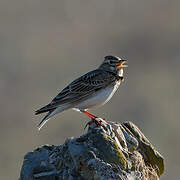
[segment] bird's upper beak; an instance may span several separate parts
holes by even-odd
[[[126,64],[124,64],[128,61],[126,60],[121,60],[121,61],[116,67],[119,69],[123,68],[127,68],[129,66]]]

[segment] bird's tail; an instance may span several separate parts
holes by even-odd
[[[35,111],[35,115],[36,115],[47,112],[51,111],[51,113],[53,109],[54,111],[56,108],[56,107],[50,104],[47,105]]]
[[[39,124],[38,126],[38,130],[40,130],[49,119],[56,114],[61,112],[69,108],[68,106],[61,106],[54,109],[50,110],[49,111]]]
[[[37,127],[38,127],[38,130],[40,130],[48,120],[50,117],[48,117],[52,114],[50,113],[54,113],[52,112],[56,110],[50,110],[46,115],[41,121]]]

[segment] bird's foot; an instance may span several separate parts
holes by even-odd
[[[99,120],[102,118],[99,118],[96,116],[92,114],[87,111],[80,111],[82,112],[87,115],[87,116],[91,118],[91,121],[90,121],[86,124],[84,129],[86,129],[86,127],[92,125],[90,124],[94,123],[98,126],[100,126],[104,128],[106,130],[108,129],[103,125],[102,120]],[[104,117],[103,120],[104,121],[105,121]]]
[[[84,128],[85,130],[87,126],[89,126],[94,123],[97,125],[95,126],[100,126],[101,127],[105,130],[106,130],[108,129],[104,126],[103,121],[100,120],[100,118],[92,118],[90,119],[92,120],[87,123],[86,124]]]

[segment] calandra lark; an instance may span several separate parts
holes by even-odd
[[[105,56],[104,60],[100,66],[96,70],[91,71],[80,77],[75,80],[66,87],[47,105],[38,110],[37,110],[35,114],[47,113],[43,119],[38,126],[39,131],[43,125],[53,116],[58,113],[59,113],[68,109],[72,109],[77,110],[84,113],[92,118],[96,116],[86,111],[97,106],[103,105],[109,101],[123,80],[124,80],[123,75],[123,68],[129,67],[124,63],[127,61],[116,56]]]

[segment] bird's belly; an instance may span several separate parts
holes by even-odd
[[[114,94],[117,89],[119,85],[118,83],[117,85],[110,87],[108,87],[99,91],[100,92],[96,92],[93,94],[88,98],[87,99],[80,102],[75,106],[75,108],[82,109],[87,109],[99,106],[101,106],[108,102]]]

